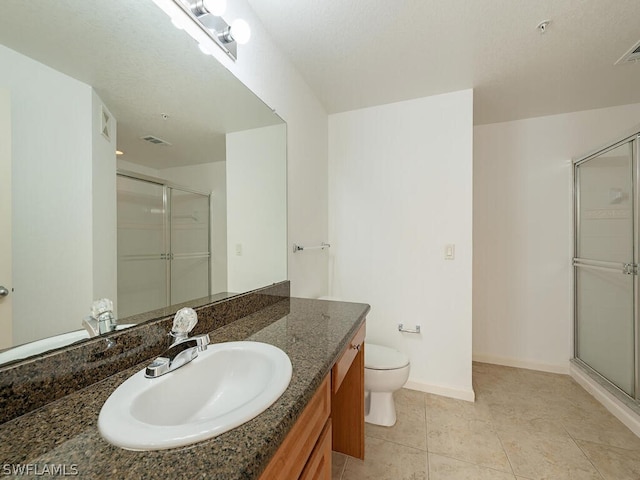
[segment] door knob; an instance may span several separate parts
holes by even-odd
[[[4,286],[0,286],[0,297],[5,297],[9,294],[9,290],[5,287]]]

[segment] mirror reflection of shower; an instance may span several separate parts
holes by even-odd
[[[118,248],[118,313],[120,317],[132,315],[207,296],[211,294],[211,233],[210,194],[164,184],[161,180],[152,181],[129,174],[118,174],[117,188],[118,222],[117,238]]]

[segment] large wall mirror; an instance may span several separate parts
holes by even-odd
[[[8,290],[0,299],[0,364],[88,337],[81,324],[95,299],[111,298],[119,324],[132,325],[145,319],[144,313],[179,303],[217,299],[241,293],[287,279],[286,216],[286,124],[215,59],[202,53],[189,35],[173,26],[168,17],[150,0],[3,0],[0,5],[0,258],[0,284]]]

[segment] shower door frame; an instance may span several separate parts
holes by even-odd
[[[173,255],[171,241],[171,215],[168,188],[204,196],[208,198],[208,225],[207,240],[208,244],[207,295],[211,297],[212,291],[212,260],[213,254],[211,246],[212,238],[212,221],[211,192],[205,192],[178,184],[162,179],[126,170],[117,169],[115,175],[155,184],[163,187],[163,208],[165,212],[163,216],[163,228],[164,242],[167,253],[163,254],[165,260],[167,260],[167,266],[165,269],[165,282],[167,306],[171,306],[173,304],[171,288],[172,276],[171,268],[172,268]]]
[[[573,227],[574,231],[573,246],[573,335],[573,360],[612,387],[614,392],[636,402],[640,402],[640,282],[638,276],[638,265],[640,261],[640,150],[640,129],[636,128],[632,134],[628,134],[604,146],[594,150],[585,155],[573,159],[572,171],[573,179]],[[631,144],[631,181],[633,236],[632,240],[633,252],[630,267],[633,280],[633,288],[634,370],[634,395],[631,396],[578,357],[578,302],[577,285],[578,267],[576,263],[580,263],[578,258],[580,234],[580,195],[578,167],[587,162],[625,144]]]

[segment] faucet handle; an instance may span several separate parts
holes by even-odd
[[[91,316],[97,320],[101,314],[108,312],[113,312],[113,302],[109,299],[103,298],[93,302],[91,310]]]
[[[193,308],[186,307],[179,310],[175,315],[172,328],[170,335],[177,339],[177,340],[187,338],[188,335],[193,329],[197,323],[197,314]]]

